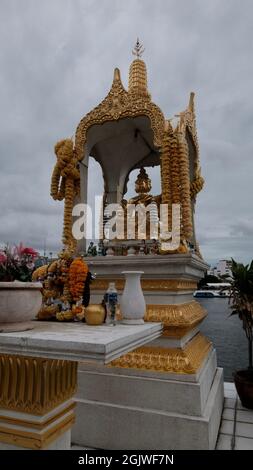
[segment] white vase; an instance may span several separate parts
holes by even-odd
[[[130,324],[143,324],[145,320],[143,320],[146,310],[146,305],[145,300],[141,286],[140,278],[144,271],[123,271],[122,274],[124,274],[126,279],[124,290],[120,302],[120,307],[123,319],[121,323]]]
[[[135,256],[136,254],[136,249],[135,251],[134,247],[129,247],[127,251],[127,256]]]
[[[42,296],[41,292],[42,284],[38,282],[23,282],[16,281],[12,282],[0,282],[0,332],[11,331],[22,331],[33,328],[33,324],[28,322],[34,319],[41,306],[42,300]]]

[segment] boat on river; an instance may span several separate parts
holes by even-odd
[[[225,298],[230,296],[230,284],[228,283],[207,283],[203,288],[195,291],[193,295],[194,297],[201,298]]]

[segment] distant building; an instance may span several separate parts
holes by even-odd
[[[217,277],[223,276],[225,275],[231,277],[232,275],[232,270],[231,272],[232,265],[232,261],[230,260],[226,260],[222,259],[224,260],[219,260],[217,264],[218,265],[213,268],[211,268],[208,272],[209,275],[213,275]]]

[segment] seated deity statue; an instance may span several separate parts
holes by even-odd
[[[141,168],[139,173],[135,182],[135,191],[138,195],[132,198],[128,201],[128,204],[143,204],[146,206],[151,203],[155,201],[158,205],[159,204],[161,200],[161,196],[154,196],[151,194],[149,194],[152,188],[151,184],[151,180],[146,172],[145,168]]]
[[[145,211],[146,207],[152,204],[154,205],[152,212],[153,216],[159,217],[159,208],[161,201],[161,195],[154,196],[150,194],[151,188],[151,180],[146,172],[145,168],[141,168],[139,173],[135,182],[135,190],[138,195],[128,200],[129,201],[123,200],[122,203],[123,207],[126,212],[128,203],[129,204],[137,206],[139,204],[144,206],[143,211],[143,217],[141,208],[139,208],[140,214],[139,212],[138,216],[136,212],[133,216],[135,217],[135,238],[144,238],[150,239],[151,235],[150,230],[151,211]]]

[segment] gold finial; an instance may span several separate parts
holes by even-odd
[[[142,55],[144,53],[145,49],[141,43],[140,42],[138,37],[134,48],[132,51],[132,54],[135,55],[138,60]]]

